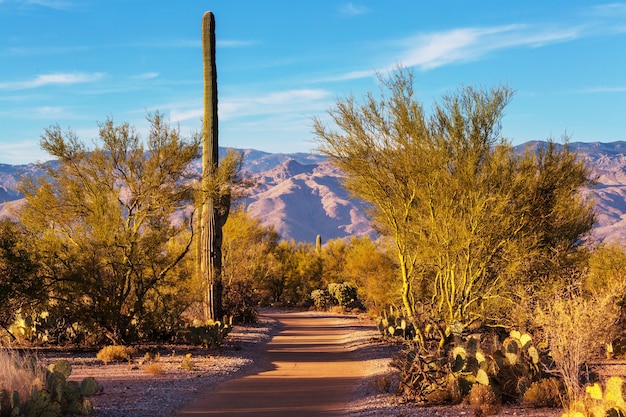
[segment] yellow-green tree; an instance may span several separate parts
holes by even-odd
[[[222,246],[223,262],[222,274],[224,285],[224,305],[226,314],[232,315],[236,321],[250,321],[254,319],[254,310],[259,302],[272,302],[271,291],[274,275],[279,268],[276,253],[280,237],[273,227],[261,225],[260,220],[251,217],[245,210],[245,206],[240,206],[232,211],[224,227],[224,238]]]
[[[199,151],[199,138],[184,139],[157,113],[149,118],[150,130],[144,141],[128,123],[117,125],[110,119],[100,125],[99,142],[93,149],[88,149],[72,131],[62,131],[57,125],[46,130],[41,139],[41,147],[56,160],[44,165],[46,175],[24,180],[20,190],[25,196],[25,203],[19,219],[34,239],[31,250],[39,256],[52,305],[83,327],[104,335],[113,342],[120,343],[147,336],[156,321],[162,321],[163,314],[175,321],[190,298],[183,292],[167,297],[163,296],[191,278],[190,270],[180,267],[192,244],[191,212],[186,209],[193,207],[194,189],[190,164]]]
[[[504,110],[514,94],[508,87],[481,89],[465,87],[433,104],[431,113],[428,117],[414,95],[412,72],[400,69],[382,81],[383,90],[380,98],[368,93],[361,105],[352,96],[338,102],[336,108],[330,111],[337,128],[329,128],[316,118],[314,122],[320,151],[346,172],[345,187],[354,195],[371,204],[372,222],[382,234],[393,239],[399,263],[402,301],[408,317],[415,316],[417,305],[425,306],[431,318],[449,324],[456,322],[463,326],[483,317],[489,309],[511,294],[512,283],[546,273],[545,262],[557,249],[565,260],[576,252],[582,235],[594,224],[591,206],[581,199],[577,191],[589,182],[586,168],[566,146],[561,152],[552,143],[544,150],[519,156],[501,135],[500,125]],[[528,256],[537,262],[528,268]],[[564,265],[556,262],[552,271]]]
[[[28,249],[28,235],[22,226],[7,218],[0,220],[0,327],[4,329],[11,338],[16,338],[9,330],[9,326],[16,318],[16,314],[20,311],[36,308],[45,294],[43,290],[43,282],[38,272],[38,265],[33,255]],[[28,314],[28,310],[23,312]]]

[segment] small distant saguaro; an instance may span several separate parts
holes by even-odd
[[[222,316],[222,294],[223,288],[221,276],[222,262],[221,246],[222,242],[222,230],[223,219],[219,219],[220,215],[214,199],[214,180],[219,160],[218,149],[218,110],[217,77],[215,51],[215,19],[212,12],[208,11],[203,15],[202,28],[203,62],[204,68],[204,110],[202,140],[202,187],[203,203],[200,218],[200,254],[199,258],[201,275],[206,282],[205,307],[205,319],[221,320]]]

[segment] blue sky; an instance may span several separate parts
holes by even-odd
[[[39,147],[39,139],[45,128],[55,124],[71,129],[89,145],[97,138],[98,123],[111,117],[117,122],[128,122],[144,132],[148,113],[159,110],[187,136],[199,130],[202,106],[201,18],[206,9],[215,12],[216,21],[220,130],[220,145],[274,152],[308,152],[313,150],[312,117],[322,117],[338,98],[379,91],[374,71],[384,72],[400,64],[414,69],[418,98],[427,106],[463,84],[484,87],[506,84],[517,92],[503,119],[503,132],[514,144],[568,134],[571,141],[626,141],[626,3],[566,0],[489,1],[355,0],[183,0],[175,1],[109,0],[0,0],[0,163],[19,164],[49,159]]]

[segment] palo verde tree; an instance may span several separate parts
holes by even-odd
[[[352,96],[337,102],[337,107],[329,113],[339,130],[333,130],[325,126],[319,118],[314,119],[314,129],[318,139],[320,152],[330,157],[334,163],[348,174],[343,186],[355,196],[371,204],[370,216],[375,227],[382,235],[390,236],[395,244],[402,285],[402,302],[408,316],[413,317],[415,304],[413,288],[417,273],[417,249],[411,236],[414,206],[422,204],[419,199],[424,179],[428,174],[428,161],[424,158],[430,134],[422,106],[414,100],[411,78],[398,73],[382,85],[389,89],[390,95],[377,98],[371,93],[366,96],[362,105]]]
[[[436,323],[457,323],[463,327],[480,318],[510,290],[511,281],[531,276],[526,260],[531,255],[540,262],[559,245],[565,251],[575,251],[582,235],[591,227],[593,217],[589,205],[580,198],[576,191],[588,183],[587,171],[568,151],[561,153],[549,148],[550,156],[533,152],[519,157],[501,135],[500,124],[504,110],[514,93],[503,86],[487,90],[465,87],[434,104],[432,114],[427,116],[414,94],[412,72],[400,69],[382,81],[383,90],[380,98],[368,93],[361,105],[352,97],[339,101],[330,114],[339,130],[328,128],[317,118],[314,122],[320,151],[347,173],[345,187],[354,195],[370,203],[373,223],[383,235],[391,237],[395,243],[402,286],[402,301],[408,317],[415,316],[416,306],[422,305]],[[558,223],[561,218],[560,214],[568,214],[560,229],[539,221],[550,216]],[[536,199],[543,194],[550,200],[551,206]]]
[[[149,117],[150,129],[145,143],[128,123],[117,125],[110,119],[100,125],[98,145],[89,150],[72,131],[63,132],[57,125],[46,130],[41,139],[41,147],[56,160],[44,165],[46,175],[23,180],[20,191],[25,194],[25,204],[19,219],[33,237],[32,250],[38,254],[46,281],[51,308],[97,334],[102,334],[115,343],[127,342],[161,329],[154,329],[154,321],[169,317],[171,322],[179,319],[176,313],[185,308],[188,296],[183,293],[167,297],[192,276],[179,265],[190,249],[193,238],[192,219],[188,207],[193,207],[194,188],[190,164],[199,152],[199,138],[186,140],[157,113]]]

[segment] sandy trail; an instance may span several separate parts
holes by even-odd
[[[352,350],[348,348],[345,342],[353,328],[349,323],[338,321],[336,317],[301,312],[297,313],[272,313],[267,315],[279,322],[279,331],[265,346],[260,356],[259,372],[224,382],[213,391],[200,394],[196,400],[178,412],[178,416],[212,416],[219,415],[235,417],[286,416],[298,416],[303,417],[344,415],[354,389],[365,375],[365,369]]]

